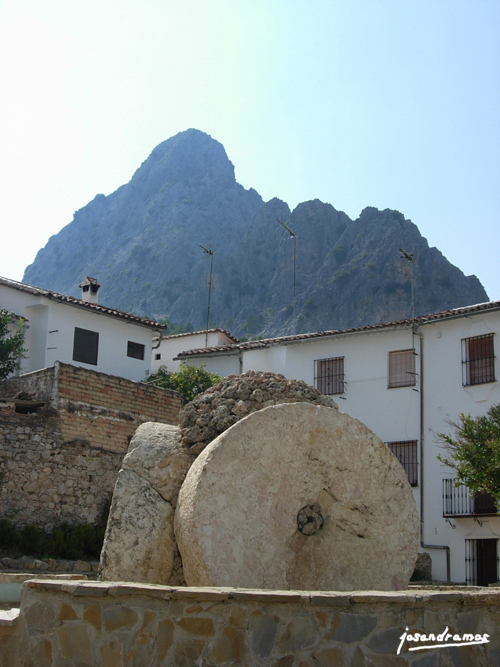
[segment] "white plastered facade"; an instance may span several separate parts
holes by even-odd
[[[227,350],[184,357],[188,365],[206,364],[207,370],[223,375],[236,374],[250,370],[274,372],[315,385],[315,360],[344,357],[345,392],[333,396],[341,410],[361,420],[386,443],[417,441],[418,463],[418,484],[412,489],[420,514],[422,551],[427,551],[432,558],[433,578],[439,581],[447,580],[447,550],[450,558],[450,579],[455,582],[470,581],[472,562],[466,562],[466,542],[498,539],[496,553],[500,558],[500,515],[459,514],[443,516],[443,480],[453,478],[453,471],[438,460],[437,456],[444,453],[437,434],[452,432],[447,420],[456,419],[462,413],[476,416],[485,414],[491,406],[500,403],[499,360],[493,358],[495,380],[463,387],[462,340],[492,334],[495,351],[500,344],[500,303],[484,309],[455,315],[453,311],[441,319],[420,321],[413,337],[411,325],[397,325],[301,339],[267,341],[265,347],[255,349],[233,346]],[[388,358],[390,352],[409,349],[415,349],[415,386],[388,388]]]
[[[150,370],[153,335],[160,333],[154,327],[104,312],[90,308],[84,304],[65,303],[42,295],[20,290],[0,281],[0,308],[8,310],[26,321],[25,340],[26,357],[21,361],[21,374],[52,366],[57,361],[76,365],[93,370],[141,382]],[[97,364],[90,364],[75,360],[74,353],[75,327],[98,334]],[[128,356],[128,342],[144,345],[144,358],[140,359]]]

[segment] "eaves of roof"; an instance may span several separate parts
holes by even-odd
[[[11,280],[6,278],[0,277],[0,284],[35,296],[40,296],[56,302],[62,303],[92,311],[96,313],[111,316],[129,322],[141,325],[150,328],[163,330],[167,327],[163,324],[150,320],[122,311],[106,307],[99,304],[92,303],[70,296],[60,294],[52,291]]]
[[[384,323],[368,325],[347,329],[316,332],[251,341],[230,345],[193,349],[180,352],[175,359],[181,359],[193,356],[208,356],[219,355],[224,356],[248,350],[261,349],[278,345],[286,345],[320,338],[373,332],[382,330],[408,328],[412,327],[414,322],[417,327],[443,320],[465,317],[486,311],[492,311],[500,309],[500,301],[488,302],[416,317],[413,323],[411,318]]]
[[[220,333],[224,335],[234,343],[238,344],[240,341],[229,332],[226,330],[219,328],[211,328],[213,329],[195,331],[191,332],[187,332],[169,335],[162,336],[162,340],[174,339],[196,335],[210,333]]]

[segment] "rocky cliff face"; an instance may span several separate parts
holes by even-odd
[[[411,312],[410,262],[400,258],[400,247],[414,254],[415,312],[420,314],[486,301],[488,296],[475,276],[466,277],[435,248],[430,248],[414,224],[397,211],[366,208],[356,220],[318,200],[303,202],[292,213],[287,204],[277,199],[264,203],[255,189],[246,190],[235,181],[234,169],[221,144],[202,132],[192,129],[177,135],[157,146],[127,184],[108,196],[100,195],[76,213],[72,222],[50,240],[26,270],[23,281],[79,297],[78,285],[85,274],[97,277],[102,286],[100,294],[103,304],[153,318],[167,317],[175,322],[190,322],[196,329],[205,327],[210,261],[199,245],[214,250],[214,271],[211,308],[211,326],[225,326],[238,335],[271,335],[347,327],[408,317]],[[295,322],[293,305],[294,241],[278,223],[278,218],[297,234]]]

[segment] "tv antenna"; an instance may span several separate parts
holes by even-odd
[[[413,352],[415,349],[414,343],[415,327],[415,314],[414,291],[414,254],[409,252],[402,248],[399,249],[400,256],[402,259],[406,259],[410,264],[410,270],[411,292],[411,308],[412,330],[412,344]]]
[[[289,236],[293,239],[294,243],[293,268],[293,333],[295,336],[296,330],[296,261],[297,241],[297,237],[295,233],[284,223],[277,217],[277,222],[288,232]]]
[[[211,260],[210,266],[210,270],[208,286],[209,289],[208,294],[207,322],[206,329],[205,347],[208,348],[208,336],[209,324],[210,310],[211,290],[212,284],[213,264],[213,260],[214,252],[210,249],[208,249],[201,245],[198,245],[205,253],[209,255]]]

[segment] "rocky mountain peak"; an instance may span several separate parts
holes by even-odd
[[[408,262],[399,256],[401,246],[414,255],[416,314],[423,314],[488,300],[488,296],[475,276],[466,277],[422,237],[416,225],[395,210],[366,207],[355,221],[333,206],[316,199],[300,203],[293,211],[276,197],[265,203],[254,189],[247,190],[235,181],[234,167],[221,144],[205,133],[191,128],[157,145],[129,182],[108,196],[99,195],[76,213],[73,221],[49,240],[25,272],[25,282],[79,297],[78,285],[85,274],[95,276],[101,284],[101,303],[156,320],[165,318],[200,329],[206,325],[209,262],[199,245],[214,250],[210,325],[229,329],[236,335],[278,335],[350,327],[405,318],[411,311],[411,288]],[[278,224],[277,218],[296,234],[296,241]]]

